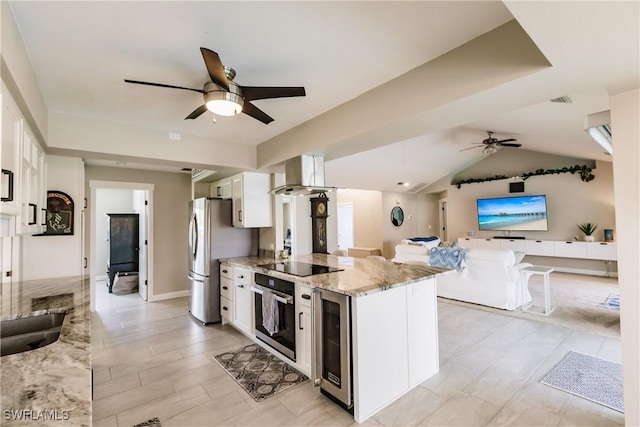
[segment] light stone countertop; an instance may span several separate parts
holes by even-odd
[[[33,312],[38,312],[67,310],[58,340],[39,349],[0,357],[1,416],[0,424],[4,426],[26,425],[51,426],[91,426],[91,387],[89,281],[71,278],[62,278],[13,283],[3,288],[0,315],[3,320],[23,317]]]
[[[361,296],[412,283],[452,271],[444,268],[421,266],[384,261],[370,260],[364,258],[344,257],[320,254],[296,255],[286,260],[276,259],[272,257],[246,257],[222,259],[221,263],[233,266],[248,268],[256,272],[265,274],[314,287],[352,296]],[[302,262],[340,268],[342,271],[302,277],[266,269],[259,265],[276,262]]]

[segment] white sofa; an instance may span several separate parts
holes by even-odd
[[[395,246],[395,256],[391,261],[396,262],[403,263],[407,261],[420,261],[429,262],[429,252],[430,248],[439,246],[440,239],[436,239],[428,242],[413,242],[409,240],[403,240]]]
[[[528,263],[519,263],[513,250],[499,250],[469,249],[466,254],[465,267],[460,271],[453,271],[438,277],[436,281],[437,295],[441,297],[474,303],[507,310],[514,310],[525,302],[531,302],[532,298],[526,285],[529,275],[525,277],[524,287],[520,270],[532,265]],[[409,260],[422,261],[429,261],[428,249],[420,255],[416,253],[411,253],[412,249],[402,247],[400,253],[397,252],[394,261],[405,262]]]

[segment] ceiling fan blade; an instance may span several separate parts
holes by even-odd
[[[260,121],[265,124],[268,124],[274,120],[274,119],[269,116],[261,110],[254,105],[249,102],[245,101],[244,103],[242,112]]]
[[[194,119],[198,117],[208,110],[205,104],[196,109],[185,118],[185,120],[190,119]]]
[[[476,145],[478,146],[475,146],[467,148],[460,150],[459,150],[460,152],[465,151],[472,149],[479,148],[482,146],[480,145]]]
[[[522,144],[504,143],[498,143],[495,145],[506,147],[521,147]]]
[[[305,87],[262,87],[244,86],[240,86],[245,101],[250,101],[254,100],[276,98],[306,96]]]
[[[158,83],[147,82],[134,80],[125,79],[123,80],[127,83],[139,84],[144,85],[161,87],[179,89],[188,90],[204,94],[204,91],[200,89],[196,89],[178,86]]]
[[[206,48],[201,47],[200,49],[208,72],[212,82],[224,88],[228,91],[229,89],[229,85],[223,65],[217,53],[210,50]]]
[[[517,141],[517,139],[511,138],[510,139],[506,139],[497,141],[499,143],[510,142]]]

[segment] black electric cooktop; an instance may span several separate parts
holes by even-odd
[[[273,263],[258,265],[260,267],[267,269],[302,277],[321,274],[341,271],[344,269],[320,265],[298,262],[283,262],[281,263]]]

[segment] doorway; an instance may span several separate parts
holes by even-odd
[[[447,199],[440,199],[438,203],[439,203],[439,220],[440,230],[439,236],[441,241],[445,242],[448,241],[447,218]]]
[[[105,213],[137,213],[139,218],[138,272],[139,290],[138,294],[117,296],[122,303],[125,299],[148,300],[153,298],[153,257],[152,244],[153,238],[152,227],[153,211],[152,207],[154,184],[101,181],[90,180],[89,184],[91,196],[90,211],[90,246],[91,250],[90,273],[90,308],[92,312],[101,308],[96,297],[100,291],[108,297],[115,296],[106,292],[106,271],[107,245],[105,244],[107,221]]]
[[[337,220],[338,236],[338,249],[347,250],[354,247],[353,210],[353,203],[338,203],[338,216]]]

